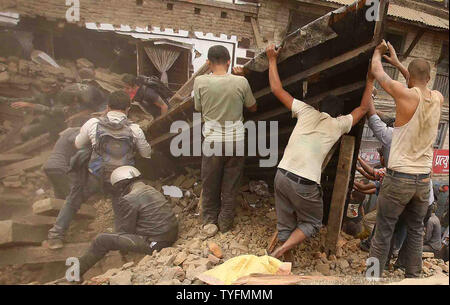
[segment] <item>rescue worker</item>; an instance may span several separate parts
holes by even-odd
[[[277,216],[278,239],[282,244],[271,255],[278,258],[286,254],[286,260],[291,260],[290,250],[297,245],[316,234],[322,225],[323,211],[323,195],[320,183],[323,162],[331,148],[339,139],[343,135],[349,132],[358,123],[368,110],[373,90],[374,80],[369,72],[365,90],[359,107],[355,108],[350,114],[343,115],[344,105],[343,101],[336,97],[331,96],[321,101],[319,111],[313,107],[293,97],[283,89],[279,76],[277,66],[277,58],[281,49],[276,50],[274,45],[269,45],[266,51],[269,62],[269,79],[272,92],[285,107],[292,111],[292,116],[297,118],[297,123],[291,135],[278,169],[274,182],[275,196],[275,204]]]
[[[169,109],[168,101],[169,93],[169,89],[157,79],[153,78],[147,78],[143,76],[137,76],[136,83],[139,87],[132,100],[134,102],[138,103],[148,112],[155,118],[159,117],[167,113]]]
[[[155,251],[159,251],[165,247],[169,247],[176,241],[178,233],[178,222],[170,204],[162,194],[152,187],[147,185],[140,180],[141,174],[137,169],[131,166],[122,166],[113,171],[110,178],[110,182],[118,194],[117,207],[115,212],[116,224],[116,233],[102,233],[97,236],[85,254],[79,258],[80,266],[80,277],[106,255],[110,251],[119,250],[122,252],[135,252],[150,255]]]
[[[208,63],[212,74],[197,76],[194,82],[194,98],[195,110],[201,113],[205,123],[203,132],[204,136],[203,145],[204,149],[202,158],[201,173],[203,183],[202,192],[202,216],[204,225],[217,225],[219,230],[224,233],[232,229],[234,223],[236,202],[236,197],[239,190],[240,180],[242,176],[245,162],[244,152],[245,130],[243,122],[244,107],[253,113],[258,109],[248,81],[245,77],[229,74],[228,70],[230,65],[230,54],[225,47],[217,45],[211,47],[208,51]],[[205,147],[219,147],[208,153],[204,151]]]
[[[75,147],[80,150],[71,160],[71,165],[77,173],[74,183],[63,207],[60,211],[55,224],[50,230],[48,236],[48,246],[51,250],[63,247],[64,233],[68,228],[72,219],[82,204],[94,194],[102,191],[106,194],[112,194],[112,187],[109,181],[110,174],[117,168],[126,165],[135,165],[134,157],[136,150],[144,158],[150,158],[151,149],[141,128],[128,120],[127,116],[130,106],[130,97],[123,90],[110,93],[106,115],[99,118],[92,118],[84,124],[75,140]],[[115,199],[113,195],[113,210],[116,211]]]
[[[23,141],[26,141],[32,138],[40,135],[49,132],[52,140],[56,140],[60,132],[66,128],[65,118],[68,108],[63,104],[59,98],[60,91],[55,79],[51,78],[42,78],[39,83],[39,88],[42,93],[40,93],[28,98],[9,98],[1,97],[0,101],[3,102],[9,103],[12,108],[17,109],[29,109],[36,113],[37,115],[30,124],[22,128],[20,135]]]
[[[405,277],[419,277],[422,271],[423,223],[429,205],[430,191],[430,179],[433,157],[433,145],[437,135],[440,115],[444,98],[440,92],[428,89],[427,85],[430,79],[431,67],[425,59],[414,59],[408,66],[409,76],[408,87],[390,78],[384,70],[381,60],[383,55],[390,49],[384,40],[374,51],[371,66],[372,73],[383,89],[394,98],[396,106],[396,115],[387,170],[377,201],[377,224],[370,250],[369,257],[378,260],[378,271],[372,275],[380,278],[389,255],[390,245],[396,224],[402,212],[407,228],[407,237],[402,249],[399,254],[399,260],[403,262],[405,267]]]
[[[75,137],[79,134],[80,128],[69,128],[60,133],[60,136],[43,168],[46,175],[52,185],[55,198],[60,199],[65,199],[70,192],[71,180],[71,174],[68,174],[70,166],[70,159],[76,154],[77,150],[75,146]]]

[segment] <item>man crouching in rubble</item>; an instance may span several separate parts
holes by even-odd
[[[109,178],[111,174],[116,168],[126,165],[134,165],[134,157],[136,150],[144,158],[150,158],[151,150],[143,132],[139,126],[130,122],[126,116],[130,107],[130,99],[127,93],[123,91],[115,91],[109,95],[107,113],[104,117],[90,119],[81,127],[80,132],[75,139],[75,147],[80,150],[71,160],[71,169],[75,171],[76,177],[65,204],[59,213],[55,224],[50,230],[48,236],[48,248],[53,249],[63,248],[63,241],[64,233],[68,228],[72,219],[79,209],[82,203],[86,202],[91,196],[102,191],[107,194],[113,194]],[[113,196],[112,204],[114,212],[116,212],[115,196]]]
[[[374,80],[372,76],[368,74],[367,83],[360,106],[347,115],[342,115],[344,106],[343,101],[335,97],[325,98],[320,104],[320,111],[305,103],[292,97],[288,92],[283,89],[277,70],[277,59],[280,49],[276,50],[274,45],[270,45],[266,51],[269,62],[269,79],[272,92],[292,113],[293,117],[297,118],[297,123],[291,135],[278,169],[274,182],[277,219],[278,239],[284,243],[271,254],[276,258],[290,254],[289,250],[306,239],[316,234],[322,225],[323,209],[323,195],[320,183],[322,165],[327,154],[340,137],[351,130],[352,126],[356,125],[368,110],[372,92]],[[286,261],[291,259],[285,256]]]
[[[204,225],[212,224],[217,225],[223,234],[232,228],[235,214],[235,207],[237,192],[239,188],[245,160],[244,153],[244,145],[245,131],[243,123],[243,111],[244,107],[253,113],[257,108],[256,102],[247,79],[241,76],[232,75],[227,73],[230,65],[230,54],[225,47],[217,45],[211,47],[208,52],[208,64],[213,74],[197,76],[194,83],[194,90],[195,110],[201,112],[205,123],[203,133],[205,137],[203,144],[203,152],[201,173],[203,182],[202,197],[202,216]],[[213,150],[211,154],[205,153],[209,149]],[[242,154],[239,153],[241,147]]]
[[[162,194],[152,187],[145,184],[140,180],[141,173],[135,168],[131,166],[123,166],[114,170],[111,175],[110,181],[118,195],[117,202],[117,207],[115,212],[116,224],[116,233],[102,233],[97,236],[86,253],[79,258],[80,266],[80,277],[84,274],[110,251],[119,250],[123,252],[134,252],[146,254],[152,254],[154,250],[159,251],[164,248],[170,246],[176,241],[178,233],[178,222],[172,209],[170,204]]]

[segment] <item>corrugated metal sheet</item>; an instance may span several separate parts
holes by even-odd
[[[389,5],[388,15],[395,17],[424,24],[429,26],[446,29],[449,29],[449,20],[435,16],[409,8],[393,4]]]
[[[388,13],[389,16],[423,24],[428,26],[445,29],[449,30],[449,20],[442,18],[423,12],[418,11],[411,8],[405,7],[391,3],[389,6]],[[355,2],[354,0],[327,0],[325,1],[343,5],[349,5]]]

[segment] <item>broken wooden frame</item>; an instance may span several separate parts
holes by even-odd
[[[371,1],[359,0],[351,5],[340,8],[312,22],[288,36],[281,44],[278,68],[281,80],[285,89],[295,97],[318,107],[321,100],[328,95],[337,95],[345,101],[345,113],[349,113],[359,105],[364,90],[366,75],[373,50],[381,42],[388,5],[388,0],[380,0],[379,13],[379,20],[370,22],[365,17]],[[245,114],[246,120],[261,121],[278,121],[279,129],[287,131],[279,134],[278,147],[284,149],[289,139],[290,131],[294,128],[296,121],[290,117],[289,111],[282,106],[271,93],[267,73],[268,63],[264,51],[245,65],[246,75],[258,104],[258,113]],[[201,161],[200,157],[187,157],[173,158],[170,154],[170,140],[178,134],[170,134],[171,123],[177,120],[187,121],[193,127],[192,116],[194,105],[192,98],[188,98],[164,116],[154,121],[148,129],[147,136],[155,150],[159,151],[175,164],[181,165],[199,166]],[[327,223],[340,149],[329,158],[328,166],[323,170],[322,183],[324,194],[324,222]],[[277,168],[260,168],[257,164],[261,157],[248,157],[246,164],[246,175],[252,178],[267,178],[269,184],[273,179]],[[352,185],[364,124],[363,120],[353,128],[349,134],[355,138],[355,148],[350,181]]]

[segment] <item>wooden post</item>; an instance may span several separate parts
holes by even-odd
[[[424,34],[425,33],[425,29],[419,29],[414,39],[411,43],[407,50],[401,57],[402,60],[406,59],[410,55],[413,50]]]
[[[264,42],[262,36],[260,32],[258,23],[256,19],[252,17],[251,18],[251,23],[253,30],[256,43],[258,49],[264,49]]]
[[[353,157],[355,146],[355,137],[345,135],[342,137],[335,182],[332,197],[329,217],[327,229],[327,233],[325,247],[325,253],[330,254],[335,254],[337,249],[337,243],[339,238],[342,221],[348,190],[351,173],[351,169],[353,161]]]
[[[137,68],[137,75],[143,75],[144,71],[143,63],[143,59],[142,44],[139,42],[137,42],[136,45],[136,50]]]

